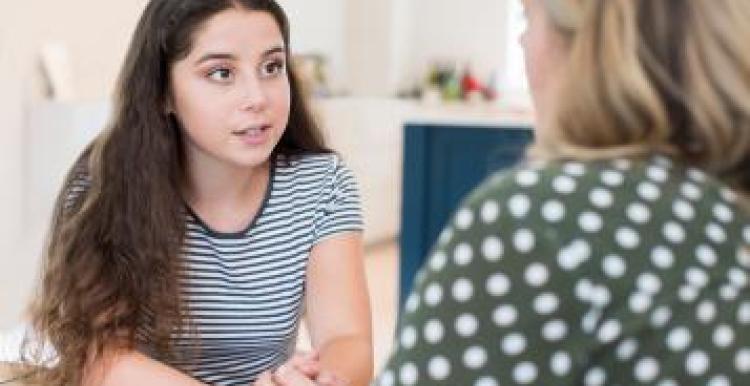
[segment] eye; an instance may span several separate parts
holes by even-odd
[[[233,75],[232,70],[225,68],[219,68],[212,70],[208,73],[208,77],[214,81],[223,82],[228,82],[233,79]]]
[[[285,63],[281,60],[274,60],[267,62],[263,63],[261,67],[261,75],[265,77],[270,77],[278,75],[283,73],[285,68]]]

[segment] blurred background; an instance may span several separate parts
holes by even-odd
[[[529,139],[532,119],[518,38],[524,24],[518,0],[278,0],[290,16],[294,57],[331,146],[341,153],[358,178],[362,193],[366,225],[367,263],[375,317],[376,350],[380,359],[388,350],[398,303],[434,238],[458,200],[488,172],[516,161]],[[29,0],[6,4],[0,14],[0,162],[0,262],[0,331],[6,331],[23,321],[23,309],[31,295],[52,204],[64,174],[79,151],[106,123],[109,111],[109,98],[132,31],[147,0]]]

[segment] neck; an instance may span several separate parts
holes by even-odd
[[[267,186],[270,169],[270,160],[253,167],[233,167],[219,162],[209,161],[205,160],[192,160],[187,163],[187,184],[184,190],[187,202],[192,206],[218,205],[223,206],[241,206],[258,195],[262,195]]]

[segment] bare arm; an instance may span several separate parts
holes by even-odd
[[[338,376],[350,381],[352,386],[368,385],[372,377],[373,365],[371,315],[364,270],[362,240],[361,233],[350,232],[328,238],[313,247],[308,268],[306,305],[307,309],[307,320],[313,347],[320,352],[320,363],[323,373],[327,370]]]
[[[119,386],[142,385],[183,386],[207,386],[175,369],[134,351],[122,352],[112,353],[89,364],[84,376],[82,386]]]

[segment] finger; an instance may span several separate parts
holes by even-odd
[[[346,379],[335,374],[329,371],[323,370],[320,374],[316,379],[316,381],[319,385],[326,386],[347,386],[351,383]]]
[[[317,386],[314,382],[293,366],[285,364],[280,366],[276,372],[275,371],[272,378],[275,382],[282,386]]]
[[[257,379],[253,385],[254,386],[276,386],[276,384],[273,380],[272,378],[272,374],[267,371],[260,374]]]
[[[311,356],[307,354],[296,354],[290,359],[288,363],[295,367],[309,378],[316,378],[320,370],[320,365],[315,356]]]

